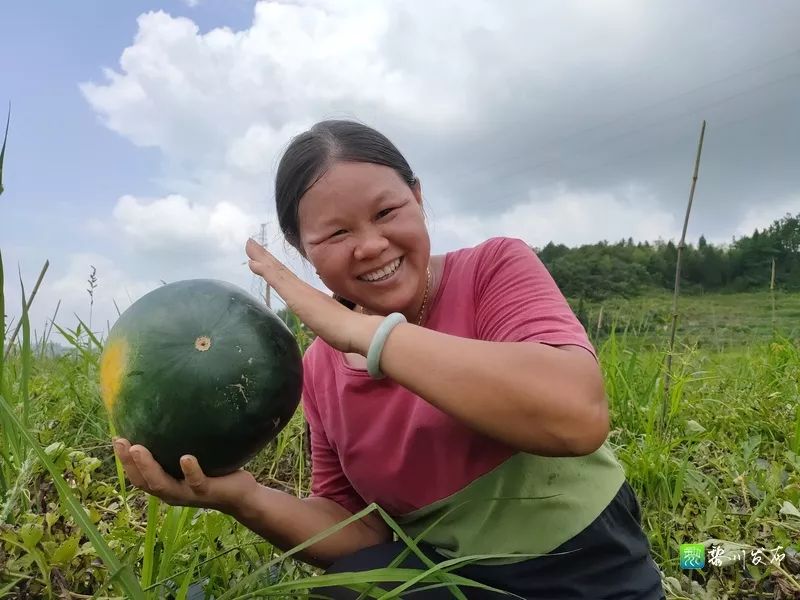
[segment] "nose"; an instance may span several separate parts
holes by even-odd
[[[371,229],[361,234],[357,241],[354,252],[354,257],[358,260],[368,260],[376,258],[388,248],[389,242],[379,230],[375,229]]]

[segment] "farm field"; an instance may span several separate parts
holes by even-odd
[[[664,351],[668,340],[672,295],[667,293],[605,303],[584,306],[589,332],[600,352],[612,413],[611,442],[642,504],[643,520],[670,599],[800,598],[800,347],[797,334],[800,294],[775,296],[761,293],[681,297],[669,398],[663,394]],[[259,597],[306,597],[321,580],[312,568],[288,558],[227,516],[213,511],[168,506],[126,485],[111,449],[109,425],[98,392],[97,361],[102,340],[82,327],[62,330],[71,343],[70,352],[55,356],[34,345],[32,330],[23,326],[0,371],[0,598],[232,598]],[[302,415],[298,413],[276,441],[247,466],[262,483],[301,495],[307,493],[310,467],[304,441]],[[680,569],[679,550],[682,543],[706,543],[709,558],[724,549],[719,562],[694,571]],[[310,342],[305,331],[295,328],[302,349]]]

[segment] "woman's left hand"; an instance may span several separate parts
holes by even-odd
[[[262,277],[276,292],[304,324],[331,346],[345,353],[356,352],[366,356],[372,335],[377,326],[374,317],[360,314],[350,310],[331,297],[301,280],[262,246],[251,238],[246,243],[246,253],[249,258],[249,267],[252,272]]]

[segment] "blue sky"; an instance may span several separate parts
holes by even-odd
[[[252,2],[233,0],[225,3],[210,3],[189,7],[183,2],[13,2],[4,7],[4,18],[0,28],[0,71],[3,75],[0,90],[4,117],[9,101],[12,105],[11,143],[7,151],[5,179],[6,194],[4,211],[13,208],[13,219],[0,219],[0,239],[31,248],[40,247],[42,260],[48,256],[48,248],[38,242],[59,240],[59,247],[72,252],[83,248],[83,238],[78,234],[89,211],[105,211],[124,193],[153,194],[158,192],[159,155],[157,149],[137,147],[101,125],[100,120],[80,92],[78,83],[98,79],[102,67],[116,67],[122,49],[132,40],[137,30],[137,16],[145,12],[162,10],[192,18],[203,29],[226,26],[237,28],[246,27],[252,19]]]
[[[283,244],[271,204],[273,168],[289,138],[323,117],[355,117],[385,131],[398,145],[422,178],[434,252],[444,252],[497,235],[520,237],[537,246],[553,241],[574,245],[606,239],[679,239],[701,120],[709,123],[689,236],[722,243],[800,208],[800,120],[795,109],[800,102],[800,4],[787,0],[768,3],[610,0],[596,3],[451,0],[411,6],[404,2],[308,0],[277,2],[202,0],[195,2],[7,2],[0,28],[0,107],[13,106],[0,209],[0,243],[5,269],[6,313],[16,319],[19,303],[18,265],[29,291],[45,259],[51,263],[31,317],[38,331],[61,300],[58,322],[69,327],[90,315],[86,281],[92,265],[98,269],[92,327],[102,332],[121,309],[162,281],[217,276],[257,292],[259,286],[242,264],[244,242],[266,222],[268,245],[301,276],[321,287],[310,268]]]

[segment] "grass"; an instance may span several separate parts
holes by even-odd
[[[800,296],[777,296],[774,311],[770,294],[685,296],[680,303],[681,317],[665,428],[659,429],[665,344],[671,296],[654,294],[639,299],[604,302],[600,327],[596,327],[601,306],[587,306],[589,330],[599,350],[611,405],[613,430],[610,439],[642,504],[644,526],[670,598],[794,598],[800,596],[800,561],[797,556],[800,525],[800,351],[796,328]],[[209,597],[240,598],[256,596],[304,597],[322,584],[342,580],[377,597],[386,578],[421,579],[438,586],[454,580],[451,563],[421,571],[386,569],[359,575],[320,576],[316,570],[285,555],[226,515],[207,510],[168,506],[127,486],[110,446],[111,431],[98,394],[97,361],[102,341],[80,321],[75,329],[58,328],[73,350],[60,356],[42,351],[47,337],[31,345],[31,327],[23,309],[20,335],[5,359],[0,340],[0,598],[112,598]],[[308,493],[309,468],[302,416],[299,412],[279,437],[247,466],[261,482],[302,496]],[[756,564],[749,558],[697,571],[681,571],[678,561],[680,543],[720,544],[730,557],[737,544],[769,550],[781,546],[785,555],[779,564]],[[0,332],[10,333],[3,316],[2,269],[0,265]],[[295,322],[298,340],[305,349],[312,338]],[[403,533],[379,507],[372,506],[399,534]],[[388,598],[402,592],[383,586]]]
[[[680,299],[677,338],[683,345],[716,352],[738,351],[748,347],[753,340],[768,341],[776,328],[782,335],[796,339],[800,336],[800,294],[776,291],[774,311],[772,304],[772,296],[769,291],[745,293],[684,294]],[[656,349],[665,347],[669,333],[672,293],[666,290],[655,290],[633,299],[615,298],[599,303],[586,303],[584,321],[593,338],[601,342],[607,339],[611,329],[628,333],[625,342],[638,348]],[[574,310],[578,311],[578,302],[572,302]]]

